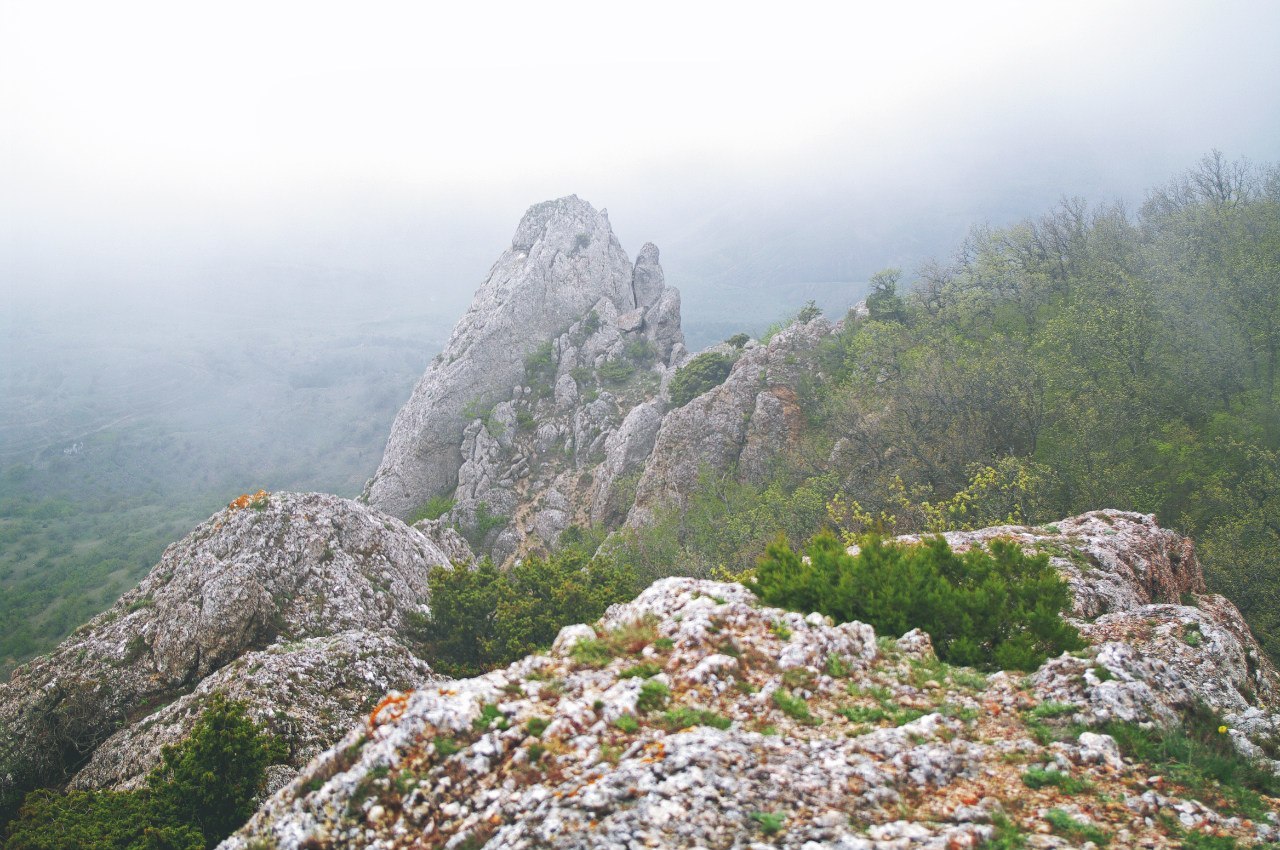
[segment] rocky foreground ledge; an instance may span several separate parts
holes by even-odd
[[[982,674],[938,662],[924,633],[878,638],[869,626],[766,608],[741,585],[676,578],[662,580],[597,623],[564,628],[550,651],[477,678],[427,686],[383,699],[366,720],[279,792],[223,848],[429,847],[434,848],[631,847],[964,848],[996,840],[1004,847],[1177,847],[1187,834],[1208,834],[1246,846],[1276,841],[1280,799],[1257,798],[1250,817],[1233,811],[1222,795],[1191,799],[1146,764],[1125,759],[1112,736],[1088,730],[1112,720],[1134,724],[1177,723],[1199,703],[1218,709],[1237,748],[1259,757],[1277,753],[1276,676],[1228,601],[1205,593],[1190,543],[1144,516],[1107,510],[1038,528],[1010,527],[952,536],[953,546],[978,545],[998,535],[1050,552],[1076,591],[1076,617],[1090,648],[1051,660],[1034,674]],[[1026,845],[1006,842],[1017,831]]]
[[[290,749],[290,764],[272,770],[277,784],[341,737],[386,689],[414,687],[434,678],[428,663],[414,656],[401,637],[403,623],[427,610],[429,569],[449,562],[461,544],[454,533],[440,529],[418,530],[360,504],[328,494],[264,493],[242,496],[169,548],[141,583],[47,654],[17,668],[8,682],[0,682],[0,823],[30,789],[67,783],[76,788],[126,790],[140,787],[160,759],[162,746],[185,739],[215,691],[248,702],[250,715],[283,739]]]

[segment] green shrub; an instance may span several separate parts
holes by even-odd
[[[717,352],[706,352],[696,356],[677,370],[669,385],[669,390],[672,407],[680,407],[707,391],[723,383],[730,373],[733,363],[732,358]]]
[[[216,693],[189,737],[178,745],[163,747],[161,764],[148,776],[147,789],[133,792],[75,791],[63,795],[47,789],[28,794],[15,821],[10,825],[5,850],[199,850],[213,847],[248,820],[263,783],[266,767],[287,757],[286,749],[278,740],[266,734],[248,717],[245,705]]]
[[[479,399],[473,399],[463,406],[461,413],[462,417],[468,421],[479,419],[492,434],[496,430],[500,430],[492,418],[493,410],[493,405],[483,405]]]
[[[637,710],[644,713],[661,710],[665,708],[670,698],[670,688],[661,682],[653,680],[647,680],[641,685],[636,704]]]
[[[432,497],[420,508],[409,517],[407,524],[412,525],[424,519],[431,520],[438,519],[454,507],[455,501],[451,496],[437,495]]]
[[[171,847],[175,850],[204,850],[206,843],[204,836],[194,828],[157,823],[145,792],[73,791],[63,794],[50,790],[40,790],[28,794],[15,821],[10,826],[5,850],[126,850],[158,850],[163,847]]]
[[[736,349],[742,349],[750,339],[749,335],[745,333],[738,333],[731,336],[725,340],[726,343]]]
[[[624,349],[624,356],[639,367],[647,367],[657,360],[659,352],[655,344],[647,338],[637,338],[628,342]]]
[[[533,556],[503,572],[486,559],[473,567],[434,568],[428,578],[431,595],[431,615],[423,622],[405,625],[407,633],[418,649],[438,670],[459,677],[476,675],[550,646],[560,628],[569,624],[595,621],[609,605],[632,598],[639,590],[633,572],[605,557],[589,558],[580,547],[570,546],[548,558]]]
[[[524,359],[524,383],[533,389],[536,398],[548,397],[552,393],[557,368],[553,343],[548,340],[541,344]]]
[[[491,508],[487,502],[482,501],[477,504],[474,512],[473,521],[464,531],[464,535],[473,550],[481,549],[490,532],[503,527],[510,521],[509,517],[493,512]]]
[[[261,788],[267,766],[284,760],[288,751],[279,740],[262,732],[248,716],[246,704],[215,695],[186,741],[176,746],[162,748],[162,762],[147,779],[154,807],[172,821],[196,826],[206,837],[211,848],[245,822],[255,809],[254,801]]]
[[[930,634],[939,658],[953,664],[975,667],[1034,670],[1049,656],[1083,646],[1077,631],[1059,616],[1070,600],[1068,587],[1049,565],[1047,555],[1028,556],[1015,544],[994,539],[989,553],[976,547],[959,556],[939,537],[918,545],[895,544],[869,537],[857,556],[850,556],[835,537],[825,532],[811,539],[805,560],[781,538],[770,545],[757,568],[754,589],[764,603],[803,612],[819,611],[843,622],[859,619],[884,634],[901,634],[918,626]]]
[[[601,364],[598,371],[601,379],[606,383],[617,386],[624,383],[636,373],[636,365],[627,358],[618,358],[620,359],[607,360]]]

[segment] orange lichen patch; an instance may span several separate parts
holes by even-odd
[[[369,719],[369,725],[371,729],[381,722],[398,720],[403,714],[407,706],[408,700],[413,693],[413,689],[403,693],[389,694],[381,699],[371,713]]]
[[[660,741],[644,745],[644,750],[648,755],[641,759],[642,763],[654,763],[665,759],[665,744]]]
[[[261,489],[253,494],[242,494],[227,505],[230,510],[238,510],[251,507],[258,509],[266,506],[269,498],[267,491]]]

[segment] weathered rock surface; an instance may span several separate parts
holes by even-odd
[[[265,649],[248,652],[202,680],[195,690],[136,722],[122,728],[97,747],[87,765],[72,778],[71,788],[130,790],[144,785],[148,773],[158,765],[162,746],[177,744],[187,737],[215,693],[247,703],[249,714],[257,723],[289,744],[288,771],[274,770],[278,782],[287,778],[342,736],[389,690],[407,690],[441,678],[432,673],[429,664],[414,656],[390,634],[355,629],[333,635],[273,644]]]
[[[804,422],[794,390],[807,367],[804,356],[838,328],[820,317],[806,323],[796,323],[776,334],[766,345],[748,342],[723,383],[664,416],[649,459],[639,480],[628,523],[641,524],[650,521],[657,506],[683,504],[704,471],[722,473],[733,469],[748,480],[763,480],[771,473],[770,465],[795,445],[803,432]],[[728,345],[713,349],[732,356],[736,352]]]
[[[429,670],[404,649],[370,662],[355,645],[366,639],[374,646],[392,639],[410,614],[426,612],[429,568],[450,561],[428,536],[387,515],[351,501],[324,494],[263,493],[257,499],[241,498],[171,546],[141,584],[62,643],[54,652],[17,668],[0,692],[0,810],[14,806],[26,788],[63,781],[111,735],[117,737],[77,781],[86,787],[99,781],[132,785],[156,756],[151,749],[186,727],[189,719],[174,714],[197,705],[222,683],[245,691],[258,715],[291,712],[298,735],[291,740],[300,763],[324,736],[351,723],[366,698],[390,684],[421,681]],[[295,708],[226,669],[239,658],[269,678],[290,678],[299,690],[311,690],[306,676],[317,674],[316,694]],[[186,695],[191,697],[152,716],[146,728],[131,728],[158,708]],[[344,691],[354,686],[364,676],[368,690],[356,703]],[[348,673],[327,672],[327,666],[351,664]],[[341,634],[346,638],[311,642],[307,639]],[[331,695],[319,692],[327,681],[336,689]]]
[[[656,358],[666,364],[676,346],[683,350],[678,293],[665,286],[656,248],[646,244],[633,266],[612,231],[606,213],[573,196],[532,206],[520,223],[510,248],[498,259],[440,356],[434,361],[395,420],[382,461],[365,492],[370,504],[405,518],[429,500],[478,483],[474,476],[464,482],[460,467],[477,462],[476,451],[484,452],[488,446],[463,443],[476,412],[513,400],[513,390],[525,381],[525,360],[547,341],[567,342],[569,326],[593,313],[604,327],[586,366],[602,366],[610,344],[638,334],[653,342]],[[565,345],[556,350],[564,364]],[[596,337],[600,328],[591,328],[587,336]],[[575,349],[588,340],[577,339]]]
[[[629,604],[614,606],[598,624],[564,628],[551,651],[478,678],[429,686],[404,695],[306,768],[223,847],[243,850],[261,843],[276,847],[639,847],[951,848],[980,846],[1001,830],[1020,829],[1034,847],[1078,846],[1055,834],[1045,815],[1054,808],[1103,831],[1117,847],[1178,847],[1182,839],[1156,815],[1172,815],[1179,827],[1252,843],[1276,838],[1280,800],[1263,798],[1269,819],[1251,820],[1231,814],[1227,797],[1184,798],[1146,765],[1125,760],[1112,737],[1089,730],[1046,741],[1031,726],[1060,711],[1031,713],[1043,701],[1068,702],[1084,724],[1120,717],[1123,704],[1131,721],[1177,720],[1186,701],[1197,697],[1229,712],[1238,699],[1249,704],[1230,724],[1241,749],[1275,747],[1275,690],[1241,691],[1276,679],[1268,663],[1225,689],[1209,684],[1222,653],[1257,651],[1224,600],[1196,593],[1200,576],[1188,541],[1157,527],[1151,518],[1107,510],[1041,528],[1010,527],[954,535],[956,545],[980,545],[999,535],[1050,551],[1077,591],[1076,606],[1090,649],[1050,661],[1031,678],[1001,672],[986,676],[938,663],[923,632],[879,642],[868,626],[762,607],[741,585],[679,579],[662,579]],[[1022,778],[1031,768],[1066,775],[1088,789],[1084,795]],[[1204,639],[1172,645],[1175,620],[1184,631],[1194,621]],[[1199,608],[1159,601],[1185,592],[1195,594]],[[1114,628],[1146,619],[1151,636]],[[1134,698],[1098,695],[1109,684]],[[1094,580],[1109,588],[1105,594],[1084,593]]]
[[[1066,657],[1052,660],[1032,678],[1043,699],[1085,704],[1088,722],[1102,722],[1114,718],[1130,722],[1170,722],[1199,700],[1223,713],[1233,730],[1233,738],[1248,751],[1245,716],[1280,708],[1280,678],[1256,643],[1235,606],[1221,596],[1207,593],[1192,541],[1157,524],[1154,516],[1104,509],[1039,527],[1007,526],[944,535],[952,547],[959,550],[997,538],[1013,539],[1029,549],[1046,552],[1070,585],[1074,601],[1074,621],[1097,650],[1087,659]]]

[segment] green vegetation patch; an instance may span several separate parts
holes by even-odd
[[[731,372],[734,360],[728,356],[717,352],[706,352],[696,356],[683,366],[678,369],[669,384],[669,393],[673,407],[682,407],[694,398],[723,383]]]
[[[615,658],[625,656],[637,655],[650,645],[656,642],[656,625],[652,620],[643,619],[638,621],[615,628],[596,638],[583,639],[574,644],[570,651],[570,655],[575,661],[594,667],[604,667]],[[640,670],[647,669],[644,662],[626,670],[629,676],[639,675]]]
[[[781,687],[772,692],[772,700],[775,706],[786,715],[806,725],[817,725],[821,722],[813,716],[806,701],[788,692]]]
[[[641,685],[636,704],[637,711],[644,713],[662,710],[666,707],[670,699],[670,688],[661,682],[653,680],[648,680]]]
[[[757,824],[763,834],[769,836],[774,835],[781,831],[785,823],[786,817],[784,813],[768,813],[756,811],[750,814],[749,818]]]
[[[1063,810],[1054,808],[1045,813],[1045,819],[1052,827],[1054,832],[1073,841],[1082,842],[1091,841],[1099,847],[1107,847],[1110,842],[1110,834],[1096,826],[1076,819]]]
[[[641,587],[630,570],[605,557],[591,558],[584,548],[570,546],[547,558],[532,555],[504,572],[487,559],[474,566],[436,567],[429,573],[430,615],[405,623],[405,633],[422,656],[431,658],[435,669],[455,677],[474,676],[549,647],[563,626],[597,620],[609,605],[633,598]],[[579,654],[588,651],[574,646]]]
[[[455,506],[455,500],[448,496],[438,495],[431,498],[408,518],[407,524],[412,525],[422,520],[437,520]]]
[[[818,611],[843,622],[857,620],[870,624],[880,633],[900,634],[918,626],[929,633],[940,660],[971,667],[1034,670],[1049,657],[1084,645],[1077,631],[1059,616],[1071,603],[1068,586],[1049,565],[1047,555],[1027,555],[1015,543],[993,539],[989,552],[975,546],[961,555],[953,552],[941,536],[914,546],[867,538],[858,554],[850,556],[836,536],[823,532],[809,541],[806,558],[791,549],[782,538],[770,545],[756,570],[754,590],[764,603],[803,612]]]
[[[1022,774],[1023,784],[1032,789],[1041,789],[1047,787],[1054,787],[1066,794],[1078,794],[1093,790],[1093,785],[1089,781],[1074,777],[1066,772],[1055,770],[1048,770],[1038,767],[1032,767]]]
[[[711,711],[690,708],[682,706],[665,712],[658,720],[657,724],[670,731],[674,731],[695,726],[707,726],[719,729],[728,729],[732,724],[732,719]]]
[[[1185,715],[1181,727],[1156,727],[1145,729],[1136,725],[1113,722],[1100,729],[1115,738],[1125,757],[1144,762],[1195,797],[1206,800],[1220,798],[1233,813],[1252,818],[1264,818],[1269,809],[1259,795],[1280,796],[1280,777],[1239,753],[1231,742],[1225,723],[1210,709],[1202,705]]]
[[[9,826],[5,850],[66,850],[73,847],[94,850],[207,850],[241,826],[254,812],[268,765],[284,761],[288,749],[274,737],[266,734],[248,717],[246,705],[216,694],[196,723],[190,736],[178,745],[163,747],[161,764],[148,776],[146,788],[135,792],[77,791],[61,794],[47,789],[28,794],[15,820]]]

